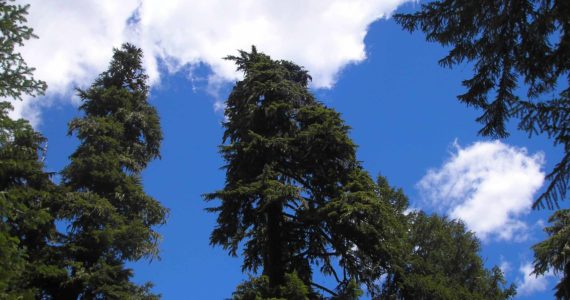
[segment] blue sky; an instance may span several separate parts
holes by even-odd
[[[239,75],[220,58],[255,43],[259,50],[278,58],[289,59],[306,66],[315,79],[312,88],[318,99],[341,113],[346,123],[352,127],[351,136],[358,145],[358,158],[372,175],[382,174],[395,186],[403,188],[415,208],[462,218],[482,240],[482,255],[488,267],[501,265],[508,280],[519,285],[519,299],[551,299],[556,278],[551,275],[540,278],[527,275],[532,258],[530,246],[545,238],[542,229],[551,211],[530,211],[532,200],[543,187],[543,176],[562,157],[562,149],[555,148],[544,135],[528,139],[526,134],[516,131],[516,123],[508,124],[512,134],[507,140],[495,141],[478,136],[477,111],[458,102],[455,97],[462,92],[461,81],[470,75],[470,65],[461,65],[451,70],[440,67],[437,62],[447,51],[440,46],[426,42],[423,35],[404,32],[389,16],[393,11],[409,11],[418,7],[417,3],[396,1],[292,1],[277,6],[265,1],[211,1],[162,1],[159,7],[151,1],[51,1],[31,1],[29,22],[41,39],[27,43],[22,51],[29,64],[37,68],[36,77],[47,81],[50,87],[46,96],[17,103],[15,116],[28,117],[49,140],[46,164],[49,171],[60,171],[77,145],[77,139],[66,135],[67,122],[78,115],[73,87],[85,87],[106,67],[113,47],[125,41],[134,42],[145,50],[147,67],[152,85],[151,102],[160,112],[164,135],[161,160],[154,161],[143,174],[145,190],[171,210],[167,224],[159,229],[163,236],[160,261],[132,263],[138,282],[153,281],[164,299],[221,299],[229,297],[237,284],[247,276],[241,273],[241,258],[230,258],[222,249],[209,246],[209,235],[215,224],[215,215],[203,211],[209,204],[202,201],[201,195],[219,189],[224,182],[223,162],[217,152],[222,137],[223,101]]]

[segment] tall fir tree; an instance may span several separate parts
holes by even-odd
[[[152,159],[158,157],[162,135],[157,111],[148,103],[148,92],[147,77],[142,66],[142,50],[130,44],[125,44],[119,49],[115,49],[109,68],[99,76],[90,88],[77,91],[83,102],[80,108],[85,114],[69,123],[69,134],[75,133],[81,142],[78,148],[70,157],[71,162],[62,172],[63,184],[70,192],[68,205],[69,231],[65,241],[65,245],[69,267],[69,276],[51,292],[55,299],[154,299],[159,297],[149,292],[149,285],[139,286],[130,281],[133,271],[125,266],[125,262],[158,256],[159,235],[153,228],[164,223],[167,211],[160,203],[144,192],[140,174]]]
[[[217,225],[211,236],[211,244],[221,246],[235,256],[242,245],[244,258],[243,269],[255,272],[262,267],[262,278],[240,286],[235,295],[239,299],[249,287],[267,285],[264,297],[283,297],[284,287],[293,284],[300,292],[306,286],[308,298],[318,298],[321,292],[336,297],[358,293],[358,286],[365,285],[371,293],[375,293],[375,281],[397,265],[402,243],[400,237],[404,231],[403,225],[393,213],[390,203],[379,198],[374,183],[355,158],[355,146],[348,135],[349,127],[344,124],[338,113],[314,99],[308,90],[309,76],[302,68],[288,61],[275,61],[253,48],[250,53],[241,51],[239,56],[228,56],[246,76],[236,84],[227,101],[224,141],[221,152],[226,162],[226,183],[223,189],[205,196],[207,200],[220,199],[221,205],[209,210],[218,213]],[[313,280],[315,269],[337,280],[337,286],[325,287]],[[298,284],[296,278],[301,279],[302,285]]]

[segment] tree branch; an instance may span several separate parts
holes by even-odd
[[[323,286],[313,282],[311,282],[310,285],[322,290],[332,295],[333,296],[338,296],[338,294],[331,290]]]

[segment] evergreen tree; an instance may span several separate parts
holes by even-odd
[[[142,51],[133,45],[125,44],[119,49],[115,49],[109,69],[101,74],[89,89],[77,91],[83,102],[80,108],[85,116],[73,120],[69,125],[70,134],[75,133],[81,142],[78,148],[70,157],[71,162],[62,172],[64,186],[71,191],[67,204],[69,231],[65,241],[65,248],[70,275],[50,292],[55,299],[156,299],[149,291],[149,285],[139,286],[130,281],[132,270],[125,267],[125,261],[135,261],[145,257],[152,258],[157,256],[159,235],[152,227],[164,223],[167,210],[157,201],[144,192],[141,180],[140,173],[151,160],[159,156],[159,148],[162,137],[157,111],[147,102],[148,92],[147,77],[142,67]]]
[[[61,236],[56,232],[55,223],[62,200],[62,194],[57,187],[50,179],[50,174],[43,172],[43,164],[40,156],[43,152],[45,139],[31,127],[26,120],[13,120],[8,117],[8,111],[12,106],[6,102],[0,102],[0,249],[0,299],[18,299],[22,297],[29,299],[42,296],[44,284],[66,272],[57,257],[57,246]]]
[[[349,128],[343,123],[338,113],[315,100],[307,88],[310,77],[302,68],[288,61],[276,61],[252,48],[250,53],[241,51],[239,57],[229,56],[245,74],[244,79],[236,84],[227,101],[224,142],[220,150],[226,162],[226,183],[223,189],[205,196],[207,200],[220,199],[221,205],[209,210],[218,213],[217,225],[211,236],[211,243],[227,249],[231,255],[237,256],[237,251],[243,246],[244,270],[256,272],[261,266],[263,276],[259,279],[273,294],[264,297],[284,297],[278,292],[287,282],[287,274],[296,274],[309,289],[308,298],[319,298],[317,290],[338,297],[351,286],[365,284],[371,294],[376,293],[375,280],[397,265],[402,243],[400,237],[404,231],[403,224],[394,216],[391,205],[379,198],[375,184],[355,159],[355,146],[348,135]],[[313,281],[314,268],[336,279],[338,286],[327,288]]]
[[[570,174],[570,2],[566,0],[527,1],[511,0],[439,0],[422,5],[422,9],[416,13],[395,15],[395,19],[408,31],[420,30],[426,33],[428,41],[434,41],[451,48],[449,54],[439,61],[442,66],[451,67],[465,61],[473,62],[474,76],[462,82],[468,91],[457,98],[462,102],[485,111],[477,120],[483,124],[480,134],[487,136],[504,137],[508,135],[505,124],[511,117],[520,117],[519,128],[530,135],[544,133],[557,145],[564,147],[564,157],[546,177],[550,182],[546,190],[534,203],[534,207],[558,207],[558,200],[565,200]],[[518,87],[527,88],[527,92],[522,94],[517,93]]]
[[[544,228],[550,237],[532,247],[535,253],[534,268],[534,272],[537,276],[542,275],[551,270],[561,278],[560,282],[556,286],[556,291],[555,295],[557,299],[562,299],[566,300],[570,299],[570,209],[563,209],[554,213],[549,220],[554,225]]]
[[[33,68],[27,66],[20,53],[15,52],[15,48],[23,46],[24,42],[32,38],[38,38],[33,33],[33,29],[25,25],[27,12],[29,5],[17,5],[9,4],[14,0],[0,0],[0,97],[16,98],[20,99],[22,94],[35,95],[42,94],[47,87],[45,82],[37,80],[32,77]]]
[[[422,212],[414,212],[409,215],[408,252],[406,259],[406,265],[401,272],[392,273],[387,276],[384,285],[382,299],[498,299],[509,299],[515,296],[515,286],[505,287],[505,280],[500,269],[495,267],[491,270],[485,269],[482,260],[479,255],[480,247],[479,242],[472,232],[466,231],[464,224],[459,221],[449,220],[435,215],[429,216]]]
[[[233,300],[263,300],[267,299],[276,300],[309,300],[309,290],[302,280],[298,277],[296,273],[286,273],[284,277],[284,282],[281,286],[275,287],[270,287],[268,276],[264,275],[257,278],[252,277],[238,286],[232,297]]]
[[[62,237],[56,232],[55,221],[59,215],[62,199],[62,193],[50,179],[51,174],[44,172],[43,160],[45,139],[24,120],[12,120],[7,116],[12,107],[8,102],[1,101],[0,106],[0,299],[23,299],[42,298],[44,294],[44,287],[46,283],[66,272],[58,256],[58,246]],[[43,93],[46,87],[45,82],[37,80],[32,77],[33,68],[29,68],[19,53],[15,52],[15,48],[23,45],[24,41],[35,37],[31,28],[25,26],[27,10],[29,6],[13,5],[9,1],[0,1],[0,97],[18,99],[25,94],[33,96]]]

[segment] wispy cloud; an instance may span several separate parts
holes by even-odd
[[[520,219],[530,212],[534,194],[542,186],[545,175],[541,169],[544,163],[543,153],[529,155],[526,149],[510,146],[499,141],[492,142],[478,142],[464,149],[455,142],[453,154],[439,169],[430,169],[417,185],[425,200],[427,205],[447,214],[451,217],[463,220],[470,230],[474,231],[480,239],[485,240],[491,238],[520,241],[528,238],[528,225]]]
[[[523,296],[526,296],[538,292],[544,291],[548,288],[549,284],[549,278],[554,277],[553,273],[548,273],[544,275],[537,276],[531,272],[533,271],[532,263],[528,262],[521,265],[519,270],[522,274],[522,279],[519,279],[517,283],[517,293]]]
[[[512,270],[512,266],[501,254],[499,267],[501,271],[502,271],[505,276]]]
[[[276,58],[292,60],[308,69],[312,73],[314,87],[327,88],[333,85],[339,72],[348,64],[362,62],[366,57],[364,39],[369,25],[376,20],[387,17],[401,4],[409,0],[296,0],[286,1],[252,0],[239,1],[225,0],[172,0],[162,1],[140,0],[62,0],[56,1],[34,0],[17,0],[21,3],[30,3],[29,24],[41,39],[28,42],[22,51],[29,64],[37,68],[36,77],[48,82],[50,94],[68,95],[74,86],[85,86],[99,73],[104,70],[111,55],[111,49],[126,41],[133,42],[144,49],[146,56],[145,64],[152,83],[157,84],[160,79],[158,60],[164,62],[170,72],[176,72],[189,65],[206,64],[212,69],[211,79],[214,88],[220,81],[231,82],[239,77],[233,64],[222,59],[229,54],[235,54],[238,49],[248,49],[252,44]],[[17,109],[14,116],[26,116],[38,122],[37,104],[27,101],[17,104]],[[49,105],[49,101],[42,99],[41,103]]]

